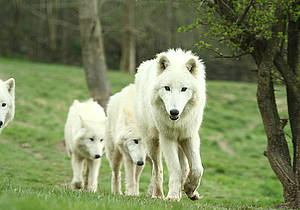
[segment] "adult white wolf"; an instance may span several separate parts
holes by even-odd
[[[150,60],[143,63],[139,66],[135,79],[136,89],[136,97],[135,112],[139,131],[146,145],[147,150],[152,162],[152,197],[156,197],[163,198],[163,192],[162,185],[163,179],[160,147],[162,151],[169,171],[169,191],[166,199],[175,200],[181,200],[181,195],[182,185],[185,192],[190,199],[194,200],[199,198],[197,191],[203,171],[200,155],[200,139],[198,133],[202,120],[202,117],[206,99],[205,90],[205,67],[201,60],[189,51],[184,51],[180,49],[174,50],[172,49],[157,55],[156,59]],[[185,158],[187,158],[190,171],[186,179],[183,171],[187,168]]]
[[[109,101],[107,108],[107,116],[108,118],[106,126],[105,149],[108,160],[112,169],[112,193],[117,194],[121,194],[121,172],[120,172],[122,161],[124,161],[125,169],[126,188],[125,195],[139,195],[139,178],[145,162],[145,158],[146,154],[145,149],[140,137],[137,133],[136,122],[134,114],[135,86],[132,84],[122,89],[122,91],[112,96]]]
[[[104,145],[105,125],[106,117],[102,107],[91,99],[82,103],[77,100],[75,100],[69,110],[68,117],[65,125],[65,129],[64,133],[67,151],[70,157],[73,171],[73,178],[71,183],[72,189],[79,189],[84,188],[95,193],[97,191],[98,175],[101,162],[101,157],[104,151]],[[86,170],[85,176],[85,184],[84,181],[84,170]]]
[[[12,121],[14,117],[15,109],[15,80],[12,78],[9,79],[5,81],[0,80],[0,134],[4,127],[5,127],[9,124],[8,123]]]

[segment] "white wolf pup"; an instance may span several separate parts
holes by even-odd
[[[146,155],[144,146],[141,139],[136,130],[137,123],[134,116],[135,86],[132,84],[122,89],[122,91],[112,96],[109,101],[107,108],[107,114],[108,118],[106,126],[105,150],[112,169],[112,193],[117,194],[121,194],[121,172],[120,172],[122,161],[123,159],[125,165],[126,187],[125,195],[139,195],[139,181],[140,175],[145,163],[145,159]]]
[[[71,158],[71,162],[73,171],[73,178],[71,183],[72,189],[80,189],[84,188],[95,193],[97,191],[98,175],[101,162],[101,157],[104,152],[104,145],[105,125],[106,117],[102,107],[91,99],[82,103],[77,100],[75,100],[70,108],[65,126],[64,137],[65,135],[66,148],[68,153]],[[84,169],[86,170],[86,174],[85,180],[83,180]]]
[[[13,120],[15,111],[15,80],[12,78],[9,79],[5,81],[0,80],[0,134],[4,127],[5,127]]]
[[[203,173],[203,169],[200,156],[200,139],[198,133],[202,120],[203,112],[206,100],[205,87],[205,66],[198,57],[194,55],[189,51],[184,51],[180,49],[174,50],[172,49],[157,55],[156,59],[150,60],[143,63],[139,66],[135,79],[136,89],[135,112],[139,131],[142,136],[146,146],[148,154],[152,162],[152,197],[164,198],[162,184],[163,180],[161,155],[160,148],[164,156],[169,173],[169,191],[167,197],[170,200],[180,200],[182,187],[189,198],[193,200],[200,199],[197,190]],[[190,168],[187,178],[185,178],[185,172],[186,168]]]

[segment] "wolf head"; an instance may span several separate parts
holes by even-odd
[[[197,101],[198,100],[194,100],[203,97],[202,101],[205,100],[205,79],[204,66],[200,60],[189,51],[185,52],[180,49],[178,50],[170,50],[164,53],[159,54],[156,59],[157,63],[157,80],[155,84],[156,96],[155,98],[156,102],[162,102],[164,105],[166,111],[169,116],[170,120],[176,121],[180,118],[187,108],[187,106]]]
[[[141,138],[140,138],[135,135],[132,134],[128,136],[123,143],[124,148],[126,153],[128,153],[131,158],[131,159],[136,165],[141,166],[145,164],[146,155],[145,146],[144,146],[142,141]]]
[[[86,123],[80,116],[81,127],[77,132],[75,139],[77,140],[76,142],[78,151],[77,152],[81,154],[84,157],[92,160],[95,159],[101,158],[104,152],[104,129],[98,125]]]
[[[140,136],[138,133],[136,126],[136,121],[133,112],[133,110],[127,108],[123,108],[120,118],[121,119],[117,125],[117,129],[120,131],[117,138],[121,139],[120,143],[123,144],[120,148],[122,151],[129,155],[133,163],[137,165],[141,166],[145,164],[146,154],[145,146],[142,141]]]
[[[12,78],[11,78],[4,82],[3,83],[0,79],[0,133],[5,126],[14,118],[14,106],[15,86],[15,80]]]

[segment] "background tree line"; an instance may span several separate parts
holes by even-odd
[[[197,11],[188,0],[175,1],[177,0],[156,1],[144,0],[139,1],[131,0],[100,0],[98,3],[98,11],[101,22],[104,41],[105,56],[107,65],[109,69],[119,69],[126,72],[133,72],[142,61],[153,58],[156,53],[163,51],[169,48],[175,48],[179,47],[187,49],[198,50],[192,47],[199,39],[201,33],[207,29],[205,27],[186,33],[176,31],[181,26],[186,26],[195,21]],[[67,0],[0,0],[1,5],[0,12],[0,55],[3,56],[15,57],[15,56],[37,61],[62,63],[72,65],[82,65],[81,52],[82,45],[80,40],[79,15],[77,1]],[[204,51],[197,52],[207,65],[207,70],[208,79],[220,79],[233,80],[254,81],[256,76],[251,70],[253,67],[252,61],[248,58],[226,60],[224,59],[212,59],[210,52]],[[225,45],[223,49],[230,50]]]

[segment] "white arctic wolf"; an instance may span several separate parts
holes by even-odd
[[[120,171],[122,162],[122,158],[124,160],[126,180],[126,195],[139,195],[139,178],[145,162],[145,149],[140,137],[137,133],[136,122],[134,114],[135,86],[132,84],[122,89],[123,90],[110,98],[107,108],[107,114],[108,118],[106,126],[105,149],[108,160],[112,169],[112,193],[117,194],[121,194],[121,176]]]
[[[12,78],[9,79],[5,81],[0,80],[0,134],[4,127],[5,127],[9,124],[8,123],[12,121],[14,117],[15,109],[15,80]]]
[[[99,169],[101,162],[101,157],[104,151],[104,141],[106,116],[102,107],[91,99],[82,103],[76,100],[75,100],[69,110],[68,117],[65,125],[65,129],[64,133],[67,151],[71,159],[73,173],[73,177],[71,185],[73,189],[79,189],[84,188],[96,193],[97,189],[97,185]],[[83,178],[84,168],[86,171],[85,184]]]
[[[197,191],[203,171],[200,155],[200,140],[198,131],[202,121],[202,117],[206,99],[205,90],[205,67],[201,60],[189,51],[184,51],[180,49],[172,50],[158,54],[156,58],[145,62],[140,65],[135,79],[136,89],[135,112],[139,131],[142,136],[152,163],[152,197],[156,197],[163,198],[163,192],[162,185],[163,179],[160,148],[162,150],[169,172],[169,191],[166,199],[175,200],[180,200],[182,187],[189,198],[193,200],[200,199]],[[187,167],[189,172],[186,179],[184,174]],[[188,160],[189,167],[186,165]]]

